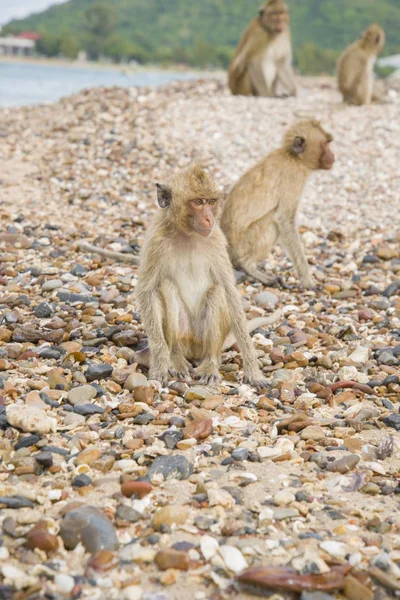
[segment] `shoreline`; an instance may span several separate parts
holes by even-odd
[[[0,64],[4,63],[20,65],[28,65],[48,67],[55,67],[100,70],[107,70],[120,72],[127,71],[133,74],[147,72],[163,72],[196,73],[200,76],[218,76],[225,71],[221,69],[211,70],[205,70],[178,64],[168,66],[151,63],[147,65],[130,65],[126,63],[122,63],[118,64],[105,62],[72,60],[40,57],[14,56],[10,56],[0,55]]]

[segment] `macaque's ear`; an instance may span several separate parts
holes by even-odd
[[[160,184],[156,183],[157,191],[157,201],[160,208],[166,208],[170,205],[172,198],[172,190],[167,186]]]
[[[260,8],[259,11],[259,16],[262,17],[263,17],[265,11],[264,8]]]
[[[376,36],[376,44],[377,46],[380,42],[380,40],[381,38],[379,34]]]
[[[299,155],[305,152],[306,148],[306,141],[304,137],[300,136],[296,136],[293,142],[292,147],[293,152],[297,155]]]

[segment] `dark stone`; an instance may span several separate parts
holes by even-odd
[[[400,357],[400,344],[395,347],[394,347],[393,351],[393,355],[397,358],[398,357]]]
[[[185,480],[189,478],[193,471],[193,467],[185,457],[181,455],[176,456],[172,455],[170,456],[161,456],[156,458],[151,465],[147,473],[147,477],[151,480],[156,475],[162,474],[165,480],[174,478],[180,480]]]
[[[149,413],[141,413],[134,419],[134,423],[138,425],[147,425],[156,418],[153,415]]]
[[[227,457],[221,461],[221,466],[228,466],[234,464],[235,461],[234,460],[232,457]]]
[[[372,388],[379,387],[382,385],[382,380],[371,380],[367,385]]]
[[[298,491],[295,496],[297,502],[306,502],[310,503],[313,501],[314,497],[311,493],[305,490],[300,490],[302,491]]]
[[[17,495],[12,497],[8,496],[0,496],[0,505],[4,504],[7,508],[12,509],[17,509],[25,507],[34,508],[34,503],[30,500],[22,496]]]
[[[54,313],[53,309],[49,303],[47,302],[43,302],[41,303],[35,307],[33,311],[36,317],[41,318],[50,318],[53,314]]]
[[[142,517],[140,513],[129,506],[125,505],[120,505],[122,506],[119,506],[116,512],[116,518],[120,519],[120,520],[129,522],[134,523],[138,522]]]
[[[369,296],[380,295],[381,293],[381,291],[375,286],[370,286],[370,287],[366,289],[363,293],[364,296]]]
[[[175,550],[183,552],[187,552],[192,549],[196,548],[196,545],[192,543],[185,541],[180,541],[173,544],[172,547]]]
[[[378,364],[382,364],[388,366],[395,366],[399,365],[399,359],[396,358],[391,351],[387,351],[385,350],[379,355],[378,360]]]
[[[90,382],[103,379],[110,377],[113,371],[113,367],[111,365],[102,363],[104,364],[98,364],[89,366],[89,367],[85,373],[86,380],[90,383]]]
[[[107,393],[106,392],[101,386],[96,383],[92,383],[92,387],[94,387],[97,393],[95,398],[100,397]]]
[[[17,443],[15,444],[14,448],[15,452],[21,448],[25,448],[33,446],[41,439],[41,436],[34,434],[30,435],[27,435],[19,439]]]
[[[261,462],[261,458],[257,452],[251,452],[249,455],[249,461],[254,463],[259,462]]]
[[[92,482],[92,479],[87,475],[83,473],[79,475],[72,480],[72,486],[78,488],[89,486]]]
[[[71,272],[71,274],[77,277],[81,277],[85,276],[88,272],[88,270],[82,265],[78,263],[74,265],[70,272]]]
[[[203,531],[207,531],[216,523],[216,519],[215,519],[211,517],[202,516],[199,516],[195,517],[194,522],[195,526],[199,529]]]
[[[147,537],[147,542],[151,545],[156,545],[160,540],[160,536],[157,534],[153,534]]]
[[[53,446],[49,445],[47,445],[42,448],[42,451],[47,451],[52,453],[57,454],[64,456],[68,456],[70,455],[70,451],[66,449]]]
[[[45,468],[50,468],[53,464],[53,460],[52,453],[47,451],[43,451],[36,455],[35,454],[35,459],[38,463],[40,465]]]
[[[362,262],[365,264],[375,264],[380,262],[380,258],[374,255],[366,255],[365,257],[364,255]]]
[[[53,400],[44,392],[40,392],[40,396],[43,401],[45,403],[53,408],[59,408],[61,404],[60,403]]]
[[[316,539],[320,541],[324,540],[323,539],[323,537],[321,535],[314,532],[306,532],[299,534],[299,539]]]
[[[207,494],[204,493],[201,493],[193,495],[192,500],[200,504],[206,502],[208,497]]]
[[[70,303],[94,303],[99,304],[99,300],[92,296],[80,294],[72,293],[65,291],[60,290],[56,293],[58,297],[61,302]]]
[[[4,382],[2,378],[0,376],[0,389],[4,389]]]
[[[67,513],[64,517],[61,524],[60,532],[64,545],[67,550],[72,550],[81,542],[88,552],[94,553],[103,550],[117,550],[119,545],[114,526],[108,518],[99,510],[92,506],[81,506]]]
[[[383,294],[386,297],[390,297],[396,295],[400,290],[400,280],[394,282],[386,288]]]
[[[389,427],[395,428],[398,431],[400,431],[400,414],[399,414],[393,413],[395,414],[390,415],[383,419],[383,422]]]
[[[7,419],[6,411],[6,407],[1,405],[0,406],[0,429],[5,430],[9,425]]]
[[[183,439],[183,434],[181,431],[177,430],[166,430],[160,437],[160,439],[164,442],[168,449],[173,449],[176,447],[177,443]]]
[[[232,458],[236,461],[244,461],[248,460],[249,454],[249,450],[246,448],[236,448],[231,454]]]
[[[4,585],[0,585],[0,600],[13,600],[14,596],[14,589],[9,586]]]
[[[335,597],[329,594],[327,594],[323,592],[303,592],[300,598],[300,600],[335,600]]]
[[[52,347],[46,347],[38,351],[38,354],[41,358],[46,359],[51,359],[58,360],[62,355],[61,351],[58,350]]]
[[[390,375],[383,380],[383,384],[384,386],[388,386],[391,384],[399,384],[400,381],[399,376],[395,375]]]
[[[382,401],[383,406],[389,410],[395,411],[394,410],[394,406],[390,400],[386,398],[383,398]]]
[[[222,488],[229,493],[234,499],[236,504],[239,505],[243,505],[244,499],[244,495],[243,491],[238,488],[230,486],[226,486]]]
[[[138,336],[137,332],[130,330],[124,330],[119,333],[115,334],[112,338],[113,342],[119,346],[122,347],[136,346],[138,342]]]
[[[74,412],[81,415],[86,416],[96,414],[103,414],[105,411],[105,409],[99,406],[92,404],[82,404],[78,405],[74,405]]]

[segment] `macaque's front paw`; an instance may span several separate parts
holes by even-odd
[[[312,275],[310,275],[301,279],[301,284],[304,289],[312,289],[316,287],[317,286],[317,282],[316,281]]]
[[[168,383],[168,382],[170,378],[168,370],[156,369],[152,369],[150,372],[149,376],[151,380],[159,381],[162,387],[167,387]]]
[[[195,378],[198,380],[201,385],[215,385],[219,384],[222,380],[222,378],[218,370],[212,365],[207,364],[205,365],[201,365],[195,369],[193,373]]]
[[[270,388],[270,385],[267,379],[262,376],[261,372],[257,375],[253,375],[245,376],[243,380],[245,384],[247,384],[253,387],[259,392]]]

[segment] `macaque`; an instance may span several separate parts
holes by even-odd
[[[282,147],[273,152],[242,176],[227,196],[222,216],[221,227],[227,238],[233,264],[255,279],[266,285],[273,285],[269,277],[257,267],[259,262],[266,259],[277,241],[281,243],[287,252],[300,277],[302,285],[306,288],[312,288],[314,284],[297,229],[296,218],[300,200],[310,174],[315,170],[328,170],[332,168],[335,160],[330,144],[334,138],[321,127],[318,121],[302,121],[290,128],[285,137]]]
[[[220,379],[219,370],[222,349],[228,334],[232,331],[242,352],[245,381],[258,389],[263,389],[268,385],[261,373],[238,290],[235,286],[234,276],[227,249],[227,242],[217,222],[220,202],[218,191],[212,179],[198,166],[194,166],[174,176],[165,184],[157,184],[157,200],[160,208],[148,230],[142,251],[139,281],[136,289],[142,318],[147,333],[150,353],[150,377],[166,385],[169,378],[188,379],[191,373],[205,385],[217,383]],[[193,372],[189,360],[199,361],[199,365]]]
[[[339,89],[346,103],[358,106],[371,103],[375,99],[379,99],[379,93],[374,91],[374,78],[373,69],[378,55],[383,49],[385,42],[385,33],[381,27],[376,24],[372,24],[362,35],[360,39],[347,48],[338,61],[337,76]]]
[[[278,83],[282,85],[287,95],[294,96],[298,93],[292,66],[292,49],[288,8],[283,0],[269,0],[260,11],[258,16],[250,24],[243,34],[238,47],[230,64],[228,81],[231,92],[235,95],[278,97]]]

